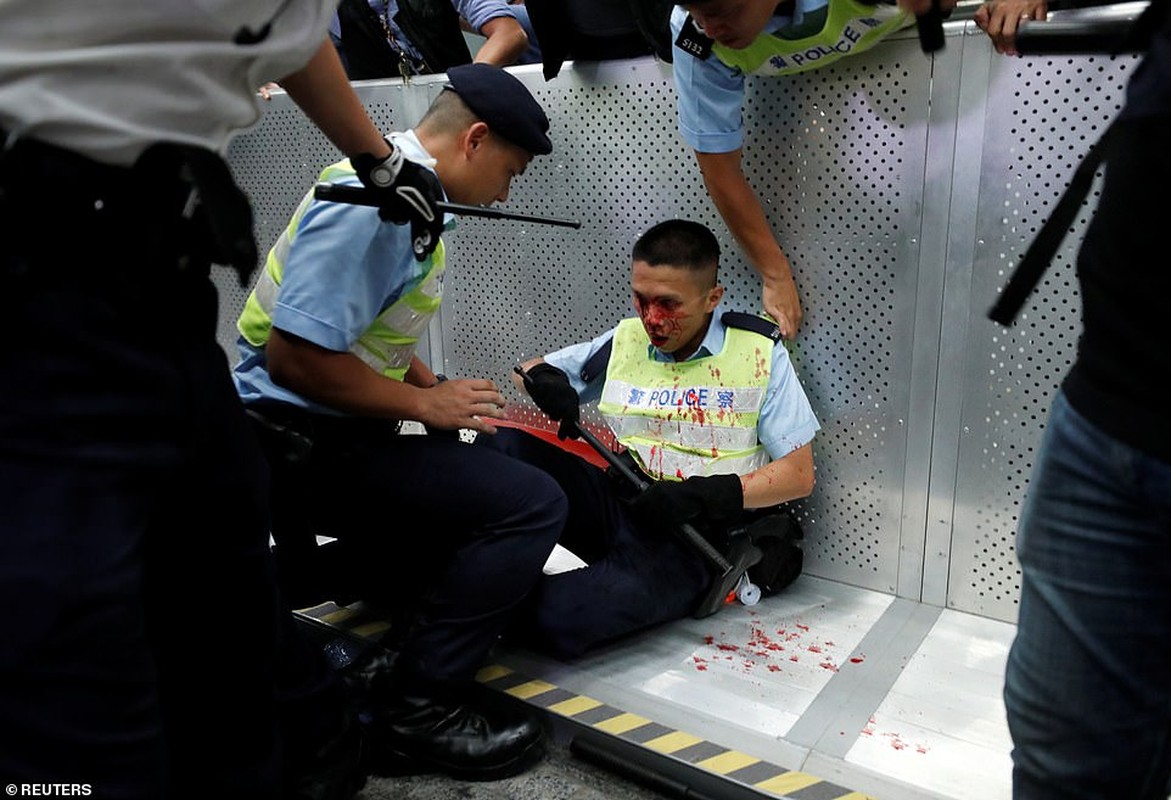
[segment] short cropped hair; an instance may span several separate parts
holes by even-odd
[[[438,132],[448,133],[461,131],[481,120],[468,106],[458,94],[446,88],[434,100],[416,127],[429,129]]]
[[[719,243],[714,235],[706,226],[689,220],[673,219],[656,224],[639,237],[632,250],[632,259],[653,266],[670,266],[694,271],[713,270],[713,276],[718,267],[720,252]]]

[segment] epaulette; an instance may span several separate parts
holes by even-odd
[[[580,378],[587,384],[591,382],[602,372],[606,369],[612,350],[613,336],[607,342],[592,355],[590,357],[583,366],[580,373]]]
[[[726,327],[733,327],[754,332],[771,339],[775,343],[781,341],[781,334],[778,325],[770,319],[754,314],[733,311],[729,311],[722,314],[721,321]]]

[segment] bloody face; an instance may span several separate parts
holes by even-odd
[[[722,295],[722,288],[710,285],[711,273],[664,265],[652,266],[646,262],[637,260],[633,262],[632,283],[634,307],[652,344],[661,351],[681,360],[695,352],[707,331],[710,315]]]

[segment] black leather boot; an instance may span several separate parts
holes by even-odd
[[[385,776],[427,772],[440,772],[462,780],[476,781],[495,780],[518,774],[537,762],[544,753],[544,728],[537,713],[514,701],[491,697],[488,690],[475,686],[454,690],[393,678],[376,687],[377,703],[373,710],[370,732],[370,767],[374,773]]]

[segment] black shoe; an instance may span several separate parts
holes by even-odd
[[[313,753],[304,758],[291,758],[283,780],[282,800],[351,800],[367,783],[367,750],[364,730],[355,717],[347,716],[343,729]]]
[[[537,762],[544,753],[544,729],[537,715],[523,706],[496,701],[473,689],[457,693],[421,690],[417,687],[392,696],[380,690],[380,704],[374,711],[371,729],[371,771],[384,776],[431,772],[440,772],[462,780],[475,781],[497,780],[521,773]]]

